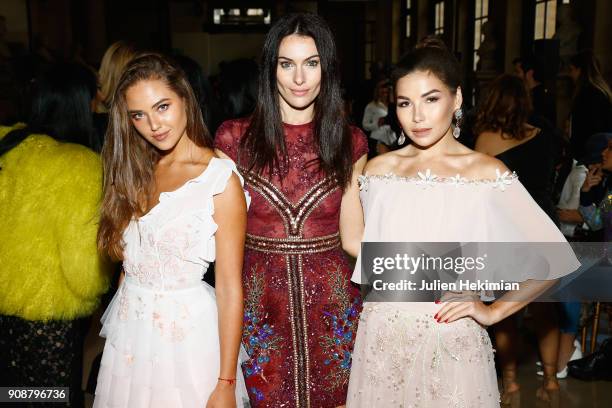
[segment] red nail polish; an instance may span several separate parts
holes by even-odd
[[[449,321],[449,319],[445,320],[445,323],[448,323]]]
[[[435,303],[436,304],[440,304],[440,300],[435,300],[434,304]]]
[[[438,315],[437,313],[434,317],[435,321],[436,320],[438,319]]]

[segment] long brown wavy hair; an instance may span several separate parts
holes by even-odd
[[[121,76],[112,98],[109,114],[109,124],[102,152],[104,171],[104,189],[101,210],[100,227],[98,233],[98,249],[117,261],[123,258],[123,244],[122,235],[130,220],[141,215],[146,211],[147,199],[154,185],[154,168],[161,156],[160,152],[140,135],[133,126],[129,114],[125,95],[128,89],[143,80],[161,80],[184,101],[187,115],[186,136],[198,146],[211,148],[212,140],[204,122],[195,96],[182,70],[167,58],[158,54],[149,53],[138,56],[127,65]]]
[[[490,85],[484,98],[482,98],[477,109],[476,118],[474,126],[474,133],[478,135],[484,132],[489,131],[497,132],[501,131],[504,138],[520,140],[524,139],[528,134],[525,127],[532,110],[531,100],[527,89],[522,79],[516,76],[507,74],[503,74],[495,79]]]

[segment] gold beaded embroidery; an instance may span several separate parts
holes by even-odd
[[[308,330],[301,255],[328,251],[340,247],[340,238],[339,233],[315,238],[303,238],[303,233],[305,221],[324,199],[339,188],[337,181],[328,177],[321,180],[308,190],[296,204],[292,203],[276,186],[266,179],[243,168],[239,168],[246,184],[261,195],[281,216],[287,238],[273,238],[247,234],[245,246],[249,249],[266,253],[283,254],[286,262],[289,297],[289,309],[292,337],[294,368],[295,401],[297,407],[310,407],[310,358],[307,340],[308,336]]]

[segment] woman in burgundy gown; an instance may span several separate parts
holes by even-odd
[[[244,268],[245,310],[243,341],[251,358],[243,366],[251,403],[254,407],[335,407],[345,404],[353,344],[361,305],[359,290],[350,283],[350,269],[341,245],[340,235],[350,232],[352,225],[346,218],[347,209],[360,205],[348,192],[357,188],[356,179],[366,162],[367,142],[361,131],[347,124],[340,95],[335,45],[329,28],[320,17],[309,14],[295,14],[282,17],[268,33],[263,49],[257,108],[251,118],[224,122],[217,132],[215,144],[220,154],[225,154],[237,162],[252,200],[249,210]]]

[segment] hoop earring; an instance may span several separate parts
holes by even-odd
[[[397,140],[398,144],[399,145],[403,145],[405,143],[406,139],[403,129],[400,134],[400,135]]]
[[[461,108],[457,109],[454,114],[455,120],[455,127],[453,130],[453,135],[455,139],[459,138],[461,130],[460,128],[463,116],[463,112]]]

